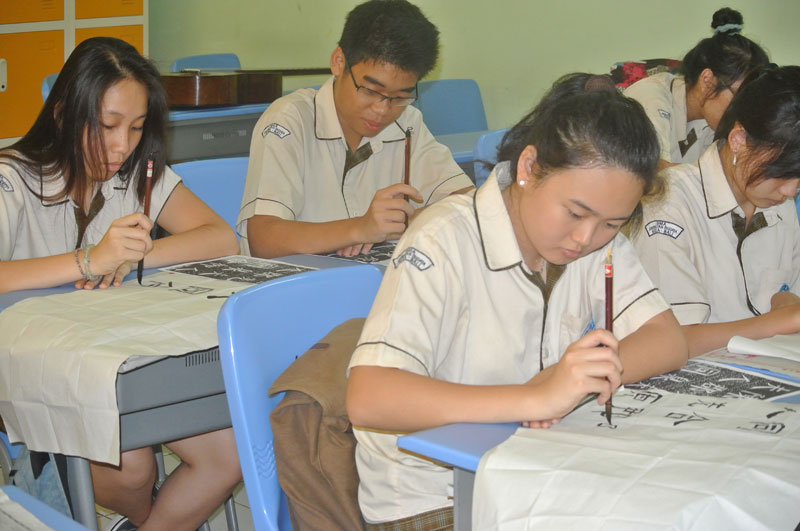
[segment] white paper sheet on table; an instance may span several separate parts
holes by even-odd
[[[25,299],[0,313],[0,412],[12,441],[23,441],[34,450],[76,455],[103,462],[119,464],[119,422],[115,387],[118,367],[130,356],[171,356],[211,348],[218,344],[216,328],[217,315],[227,296],[249,286],[246,284],[163,271],[145,277],[143,287],[133,279],[119,287],[105,290],[77,291],[64,294]]]
[[[44,524],[21,505],[12,500],[0,489],[0,528],[4,531],[39,531],[50,530],[51,528]]]
[[[751,354],[776,357],[800,362],[800,333],[777,336],[756,340],[747,338],[740,336],[733,336],[729,341],[727,347],[730,352],[738,354]]]
[[[548,430],[519,429],[515,435],[486,454],[481,461],[474,484],[473,529],[536,530],[591,529],[596,530],[632,530],[679,529],[683,530],[792,529],[800,522],[800,407],[790,404],[768,403],[756,400],[677,395],[661,391],[621,389],[614,397],[613,428],[602,418],[603,408],[594,402],[571,413],[560,424]]]

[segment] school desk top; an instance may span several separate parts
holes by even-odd
[[[454,493],[456,530],[471,529],[473,488],[476,470],[485,454],[514,435],[519,427],[518,423],[458,423],[421,431],[399,438],[398,446],[405,450],[454,467]],[[680,370],[661,377],[661,386],[676,392],[686,392],[693,384],[711,392],[708,382],[720,378],[719,373],[709,374],[700,364],[696,370],[693,364],[700,362],[690,360],[689,369],[698,374],[687,381],[675,376]],[[781,379],[781,386],[766,392],[776,403],[800,403],[800,382]],[[750,372],[751,387],[770,387],[763,384],[781,375],[765,369]],[[734,381],[736,375],[720,364],[719,369],[725,372],[722,379]],[[727,357],[723,351],[712,359],[718,363]],[[717,393],[721,396],[733,390],[729,389],[717,389]],[[737,392],[742,393],[753,392],[740,387]],[[757,375],[766,373],[763,382]],[[730,359],[734,363],[741,360]]]

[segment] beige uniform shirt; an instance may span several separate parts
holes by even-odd
[[[0,260],[11,260],[44,257],[70,252],[76,248],[78,231],[74,210],[76,204],[70,198],[58,201],[41,201],[28,187],[40,193],[38,176],[22,176],[17,165],[7,159],[0,157]],[[121,217],[143,210],[134,190],[117,174],[101,184],[101,191],[105,199],[104,206],[87,226],[81,245],[99,243],[113,221]],[[166,172],[153,188],[151,194],[151,219],[156,220],[168,198],[181,179],[168,167]],[[58,178],[44,183],[42,189],[46,197],[64,188],[64,179]]]
[[[361,216],[366,213],[376,192],[392,184],[403,182],[405,162],[405,128],[412,127],[410,182],[423,196],[423,204],[411,203],[415,206],[423,206],[473,184],[453,159],[448,148],[438,143],[423,123],[421,113],[412,106],[407,107],[398,119],[374,137],[363,137],[361,146],[369,143],[373,154],[344,174],[345,157],[348,149],[336,111],[333,96],[333,77],[318,90],[301,89],[276,101],[268,107],[254,128],[244,194],[236,229],[241,237],[242,252],[249,254],[246,222],[253,215],[273,215],[284,219],[311,222],[324,222]]]
[[[643,79],[633,84],[624,91],[625,96],[632,98],[641,103],[655,128],[661,149],[660,158],[669,162],[680,163],[696,161],[709,145],[713,142],[714,132],[703,119],[695,120],[687,123],[686,87],[683,78],[669,73],[661,73]]]
[[[750,224],[754,228],[764,225],[745,237],[737,254],[738,238],[733,228],[732,213],[744,216],[724,175],[718,151],[718,143],[714,143],[696,163],[677,166],[666,170],[668,194],[661,203],[645,206],[644,224],[634,242],[643,264],[672,308],[681,324],[730,322],[769,312],[771,296],[782,289],[800,293],[800,231],[794,201],[788,201],[767,209],[757,209]]]
[[[532,274],[525,265],[497,181],[506,186],[511,182],[508,163],[501,163],[477,193],[449,197],[423,212],[399,241],[349,366],[372,365],[398,368],[437,379],[473,385],[519,384],[529,380],[543,367],[555,364],[569,345],[596,326],[605,326],[604,266],[606,247],[566,266],[551,291],[546,316],[542,290],[531,280]],[[359,501],[366,520],[374,522],[394,520],[452,504],[452,471],[397,450],[396,435],[356,429],[357,445],[356,458],[360,478]],[[633,248],[624,236],[618,235],[612,242],[615,270],[615,334],[622,339],[668,307],[639,264]]]

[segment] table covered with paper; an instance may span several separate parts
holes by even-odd
[[[115,386],[119,367],[130,358],[173,356],[212,348],[218,344],[216,324],[218,312],[228,296],[256,282],[312,269],[285,264],[260,264],[248,257],[228,257],[223,259],[184,265],[145,276],[142,287],[133,279],[119,287],[92,291],[78,290],[62,294],[28,298],[0,312],[0,412],[12,441],[23,441],[32,450],[73,455],[118,465],[120,455],[119,418]]]
[[[800,405],[730,397],[730,390],[699,396],[679,394],[646,387],[621,389],[614,396],[612,424],[603,417],[604,408],[593,401],[573,411],[561,423],[548,430],[519,428],[513,436],[484,455],[475,478],[472,519],[473,529],[532,529],[653,530],[657,529],[708,530],[746,529],[751,530],[794,529],[800,520]],[[747,376],[748,393],[759,393],[761,387],[769,387],[767,394],[780,395],[797,389],[766,378]],[[716,381],[732,378],[742,381],[740,374],[714,374]]]

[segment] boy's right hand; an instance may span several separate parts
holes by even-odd
[[[570,345],[558,363],[543,370],[528,382],[528,385],[536,386],[539,390],[535,398],[539,403],[536,409],[545,412],[539,419],[524,421],[523,425],[536,428],[545,428],[557,422],[576,407],[587,394],[598,393],[597,402],[604,405],[621,383],[622,364],[618,354],[618,342],[612,333],[598,328],[588,333]]]
[[[92,274],[105,276],[116,272],[125,262],[138,262],[152,249],[153,243],[149,235],[154,223],[142,213],[135,213],[115,220],[111,225],[101,240],[90,253],[90,264]]]
[[[415,209],[405,200],[404,195],[417,202],[422,202],[422,197],[418,190],[407,184],[397,183],[377,191],[366,213],[360,219],[359,235],[358,240],[363,243],[377,243],[385,241],[391,235],[402,234],[406,228],[407,219],[413,215]]]

